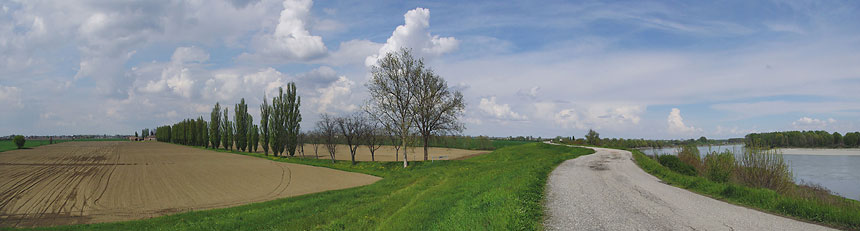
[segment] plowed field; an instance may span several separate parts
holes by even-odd
[[[177,145],[155,142],[68,142],[29,149],[0,152],[0,227],[26,227],[89,223],[141,219],[185,211],[233,206],[285,197],[370,184],[381,178],[372,176],[317,167],[271,161],[254,157],[209,151]]]

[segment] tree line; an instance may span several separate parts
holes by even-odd
[[[273,98],[271,106],[267,103],[264,94],[264,103],[261,107],[262,112],[260,120],[261,126],[254,124],[254,118],[248,112],[248,107],[244,98],[234,105],[232,121],[230,119],[230,109],[222,106],[217,101],[210,114],[210,121],[205,121],[202,116],[195,119],[187,119],[172,125],[167,125],[156,128],[155,133],[157,141],[217,149],[256,152],[261,143],[267,156],[270,149],[275,156],[288,154],[292,157],[295,153],[301,119],[299,107],[301,99],[296,93],[295,83],[289,82],[285,93],[284,88],[279,88],[278,95]]]
[[[367,104],[358,112],[341,115],[322,114],[313,131],[302,133],[300,127],[302,119],[300,112],[301,99],[296,93],[296,85],[290,81],[285,91],[282,87],[270,103],[265,95],[260,110],[259,126],[255,125],[252,116],[248,113],[244,98],[234,106],[233,120],[229,121],[229,110],[216,103],[211,113],[208,123],[201,118],[185,121],[156,128],[156,136],[159,141],[232,150],[234,145],[238,151],[255,151],[259,145],[267,156],[270,150],[274,156],[294,156],[297,151],[304,155],[304,143],[312,143],[316,157],[321,143],[334,162],[337,144],[342,143],[348,146],[353,164],[358,146],[366,146],[371,151],[371,159],[375,160],[375,152],[384,143],[394,144],[398,159],[402,148],[404,168],[408,165],[405,147],[421,142],[424,149],[424,160],[428,160],[428,151],[432,138],[462,131],[463,125],[458,120],[465,108],[462,92],[448,87],[447,82],[424,64],[423,59],[414,59],[410,49],[404,48],[383,57],[371,70],[372,79],[366,85],[371,96]]]
[[[850,132],[843,135],[837,132],[829,133],[825,131],[786,131],[784,132],[754,133],[746,135],[744,141],[747,146],[761,146],[773,148],[782,147],[826,148],[827,147],[835,148],[846,147],[860,147],[860,132]]]

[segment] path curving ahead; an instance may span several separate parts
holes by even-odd
[[[826,227],[802,222],[757,211],[713,199],[662,183],[659,179],[645,172],[634,163],[630,152],[622,150],[595,148],[596,153],[565,161],[552,172],[547,183],[546,219],[544,223],[546,230],[831,230]]]

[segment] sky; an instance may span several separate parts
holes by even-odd
[[[259,121],[259,104],[289,82],[295,82],[302,100],[302,130],[311,130],[321,113],[344,114],[360,110],[368,98],[365,84],[378,57],[401,47],[409,48],[453,88],[462,91],[467,105],[462,119],[465,135],[514,136],[583,136],[588,129],[596,129],[604,137],[670,139],[743,137],[746,133],[789,130],[860,131],[860,2],[854,1],[396,1],[220,0],[202,1],[0,0],[0,134],[49,135],[92,134],[125,134],[201,116],[207,119],[216,101],[231,108],[243,98],[248,102],[250,114]]]

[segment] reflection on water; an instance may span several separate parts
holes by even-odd
[[[818,184],[825,187],[842,196],[860,201],[860,156],[813,155],[796,155],[784,155],[784,159],[788,162],[798,183],[803,182]],[[741,143],[740,145],[704,146],[699,147],[700,153],[703,155],[710,150],[717,151],[732,150],[737,157],[745,149]],[[677,148],[664,148],[662,149],[642,149],[643,153],[650,155],[655,153],[664,154],[677,154]]]

